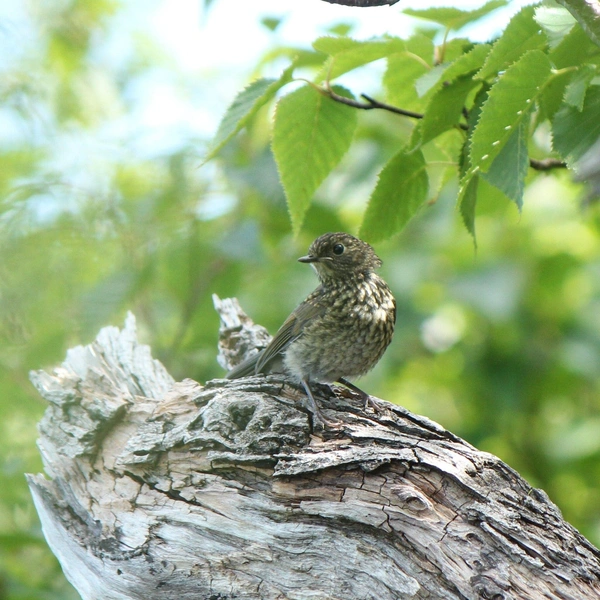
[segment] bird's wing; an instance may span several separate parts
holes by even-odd
[[[317,301],[320,294],[320,288],[314,292],[292,312],[278,331],[270,343],[262,352],[257,355],[257,360],[255,370],[256,374],[262,372],[272,360],[285,351],[290,344],[301,335],[305,325],[313,319],[322,315],[325,310],[324,306]]]
[[[270,363],[286,350],[290,343],[300,336],[304,327],[310,320],[323,314],[325,308],[317,301],[322,291],[319,287],[302,303],[298,306],[286,320],[267,347],[233,367],[225,376],[229,379],[236,379],[267,371]]]

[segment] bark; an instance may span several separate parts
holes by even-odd
[[[34,372],[31,380],[50,404],[39,426],[39,445],[47,475],[27,476],[48,544],[62,564],[65,574],[84,599],[376,599],[565,599],[600,598],[600,552],[564,520],[544,492],[532,488],[500,459],[478,450],[430,420],[383,401],[381,412],[364,411],[363,402],[346,389],[321,386],[316,395],[327,416],[343,422],[343,430],[314,434],[302,402],[303,394],[281,376],[212,381],[203,386],[189,379],[176,383],[145,346],[137,343],[134,318],[130,314],[123,330],[107,326],[91,345],[70,350],[63,365],[52,373]],[[215,301],[222,318],[220,362],[225,366],[268,339],[263,329],[255,327],[232,300]]]

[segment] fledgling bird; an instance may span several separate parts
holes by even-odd
[[[225,377],[233,379],[261,373],[284,372],[303,385],[308,397],[313,418],[323,425],[334,426],[333,422],[327,420],[316,405],[310,386],[311,382],[327,383],[338,382],[360,393],[365,398],[369,397],[347,380],[359,377],[371,370],[380,359],[391,341],[396,319],[396,303],[388,285],[375,271],[383,263],[369,244],[346,233],[325,233],[312,243],[306,256],[299,258],[300,262],[312,264],[321,283],[288,317],[267,347],[230,370]]]

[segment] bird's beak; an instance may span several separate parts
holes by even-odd
[[[310,255],[311,254],[298,258],[298,261],[304,263],[310,263],[319,262],[320,258],[318,256]]]

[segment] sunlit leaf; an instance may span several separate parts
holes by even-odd
[[[548,81],[538,98],[538,102],[539,110],[536,116],[537,123],[540,123],[546,120],[552,120],[556,112],[563,106],[565,91],[567,86],[573,77],[575,73],[569,70],[566,70],[561,73],[555,75]]]
[[[278,102],[275,117],[273,137],[273,150],[288,203],[293,229],[298,232],[315,191],[347,151],[351,143],[357,123],[357,110],[328,98],[311,86],[307,85],[285,96]],[[349,92],[336,85],[333,89],[339,95],[350,96]]]
[[[376,40],[359,41],[351,38],[326,36],[319,38],[313,42],[313,49],[330,55],[330,58],[316,78],[317,81],[334,79],[345,73],[358,67],[383,58],[406,49],[406,44],[402,39],[392,37]]]
[[[405,52],[391,55],[387,60],[388,66],[384,78],[384,83],[387,93],[387,102],[406,110],[421,111],[425,105],[425,101],[418,96],[414,83],[417,79],[429,71],[427,64],[420,58],[411,53]]]
[[[453,62],[448,64],[437,65],[416,81],[416,90],[420,96],[439,88],[446,84],[451,82],[458,77],[471,73],[481,68],[485,59],[491,48],[490,44],[479,44],[474,46],[471,50],[462,55]]]
[[[265,26],[269,31],[276,31],[282,23],[283,19],[279,17],[263,17],[261,20],[261,24]]]
[[[552,124],[553,146],[569,164],[573,164],[589,150],[600,137],[600,86],[593,85],[588,88],[582,110],[572,106],[566,105],[556,113]]]
[[[216,155],[230,139],[251,121],[261,107],[274,98],[275,94],[287,83],[291,80],[293,66],[283,72],[282,76],[278,79],[261,78],[253,82],[238,94],[227,110],[210,145],[204,162],[208,161]]]
[[[416,213],[426,200],[428,192],[428,179],[424,157],[420,151],[410,152],[403,150],[394,156],[384,167],[379,176],[377,184],[369,201],[360,231],[360,236],[369,241],[376,242],[386,239],[399,232]]]
[[[327,28],[328,32],[338,36],[348,36],[351,32],[356,26],[356,23],[345,23],[337,23]]]
[[[412,135],[411,144],[413,148],[426,143],[433,139],[446,130],[458,125],[464,108],[467,96],[475,86],[480,84],[467,75],[457,79],[448,85],[439,89],[431,98],[424,112],[424,118],[420,120]]]
[[[577,20],[590,39],[597,45],[600,46],[600,18],[598,12],[597,2],[591,2],[584,0],[556,0],[561,4],[566,7]]]
[[[475,247],[477,246],[475,226],[475,215],[477,199],[477,193],[479,178],[479,174],[471,174],[466,176],[461,183],[458,196],[458,201],[460,213],[467,231],[471,234]]]
[[[547,43],[547,39],[538,23],[533,18],[535,8],[531,6],[526,6],[512,18],[502,35],[493,46],[483,66],[477,75],[478,78],[486,79],[505,69],[530,50],[544,48]]]
[[[481,7],[471,11],[465,11],[457,8],[449,7],[418,9],[407,8],[403,12],[408,15],[435,22],[449,29],[453,29],[457,30],[472,22],[477,20],[495,10],[508,4],[507,0],[491,0]]]
[[[587,63],[590,57],[594,55],[598,50],[596,46],[585,33],[579,25],[575,25],[571,30],[563,39],[560,43],[549,52],[549,57],[552,63],[556,68],[561,69],[571,66],[581,67],[582,63]]]
[[[480,117],[471,139],[470,154],[471,168],[480,168],[483,172],[487,170],[515,129],[528,116],[551,73],[551,66],[546,55],[537,49],[527,53],[501,76],[491,89],[481,111]]]
[[[436,138],[435,142],[425,145],[422,149],[426,161],[429,184],[428,202],[433,202],[437,201],[439,195],[448,182],[457,176],[459,158],[464,139],[462,135],[456,131],[447,131]]]
[[[514,129],[502,149],[492,163],[488,171],[482,175],[486,180],[504,193],[510,199],[516,203],[520,211],[522,207],[525,179],[529,166],[529,159],[527,147],[529,132],[526,120],[521,122]]]
[[[550,47],[554,47],[558,45],[570,31],[576,22],[574,18],[565,8],[558,6],[542,6],[536,7],[534,15],[535,20],[544,30],[548,39]]]
[[[579,111],[583,110],[584,102],[587,90],[590,83],[597,73],[597,68],[593,65],[583,65],[581,69],[573,76],[569,84],[567,85],[564,96],[564,102],[569,105],[574,107]]]

